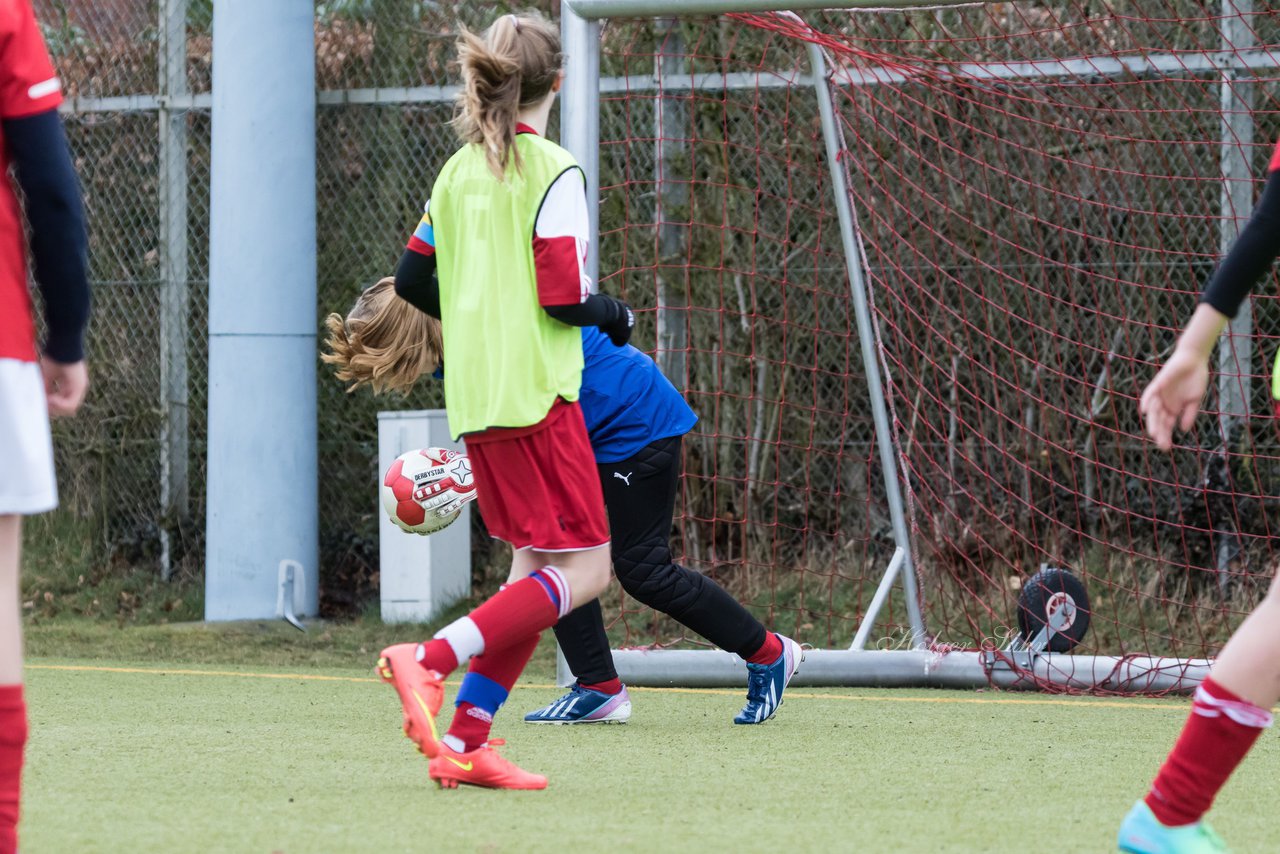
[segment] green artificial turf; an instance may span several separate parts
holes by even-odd
[[[742,698],[737,690],[633,690],[633,721],[623,726],[549,727],[520,724],[520,715],[557,697],[545,653],[501,713],[495,735],[509,738],[508,756],[552,779],[545,792],[440,791],[426,778],[427,763],[399,733],[400,711],[392,690],[373,679],[367,667],[259,666],[36,658],[28,671],[32,734],[27,752],[22,852],[495,852],[576,851],[817,852],[1111,851],[1117,822],[1148,782],[1184,719],[1187,700],[1060,698],[990,692],[793,689],[775,720],[753,728],[729,723]],[[1280,756],[1273,736],[1264,738],[1218,802],[1214,822],[1238,852],[1269,851],[1280,787]]]

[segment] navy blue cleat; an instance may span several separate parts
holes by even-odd
[[[524,719],[526,723],[547,724],[625,723],[631,715],[631,703],[625,685],[618,694],[611,695],[574,684],[566,694],[543,708],[526,715]]]
[[[799,644],[787,637],[778,635],[783,647],[783,652],[773,663],[766,665],[747,663],[749,676],[748,681],[747,703],[734,719],[734,724],[760,724],[772,717],[782,702],[784,691],[804,659],[804,653]]]

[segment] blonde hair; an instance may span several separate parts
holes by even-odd
[[[349,392],[367,383],[378,393],[392,391],[407,394],[422,375],[434,371],[442,360],[442,336],[439,322],[395,294],[393,278],[383,278],[362,292],[345,318],[335,312],[327,316],[324,322],[328,332],[326,344],[329,351],[320,356],[325,363],[335,366],[335,375],[339,380],[350,383]]]
[[[518,172],[523,164],[514,143],[518,110],[539,103],[552,91],[563,63],[559,30],[537,12],[503,15],[492,23],[481,37],[463,28],[457,41],[458,59],[463,84],[458,99],[453,124],[462,141],[483,146],[490,169],[499,180],[504,179],[508,161],[513,161]]]

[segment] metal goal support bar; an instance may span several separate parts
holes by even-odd
[[[1189,693],[1208,675],[1211,661],[1203,659],[1183,659],[1137,656],[1123,657],[1040,653],[1006,654],[1002,656],[976,651],[884,650],[808,650],[791,686],[832,687],[923,687],[965,689],[993,687],[1020,690],[1038,690],[1050,686],[1070,690],[1128,693]],[[649,650],[627,649],[612,652],[619,678],[629,686],[666,687],[744,687],[748,678],[744,662],[734,654],[715,650]],[[1005,659],[1015,660],[1011,668]]]

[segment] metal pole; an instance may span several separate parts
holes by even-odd
[[[1220,87],[1221,123],[1220,167],[1222,181],[1219,250],[1226,255],[1252,210],[1254,189],[1248,155],[1254,136],[1253,106],[1255,85],[1249,81],[1251,76],[1231,63],[1222,68]],[[1247,300],[1222,334],[1217,356],[1218,388],[1222,473],[1227,479],[1231,478],[1230,461],[1236,435],[1243,419],[1249,418],[1251,404],[1253,332],[1252,304]],[[1220,33],[1222,53],[1227,57],[1256,46],[1256,36],[1247,17],[1253,12],[1253,0],[1223,0]],[[1219,588],[1225,595],[1231,580],[1231,564],[1242,548],[1234,519],[1229,514],[1213,521],[1216,543],[1216,567]]]
[[[885,570],[881,580],[865,613],[849,649],[853,651],[864,650],[871,631],[874,627],[879,613],[888,597],[894,582],[908,553],[903,547],[898,547]]]
[[[162,520],[159,526],[162,580],[169,580],[172,570],[170,526],[185,519],[189,509],[188,472],[188,380],[187,343],[189,336],[187,161],[187,133],[186,110],[174,108],[174,101],[188,95],[186,71],[186,28],[187,0],[162,0],[159,9],[159,90],[161,94],[158,116],[160,171],[160,237],[161,265],[160,324],[160,387],[161,429],[160,452],[161,473],[160,496]]]
[[[994,687],[1018,690],[1042,690],[1047,684],[1080,691],[1110,691],[1122,693],[1191,692],[1209,673],[1211,662],[1203,659],[1074,655],[1048,653],[1035,656],[1018,670],[986,665],[983,653],[970,651],[937,652],[925,650],[809,650],[791,686],[900,687],[971,689]],[[613,650],[613,661],[621,680],[630,686],[739,687],[748,679],[745,665],[739,657],[723,651],[658,650]]]
[[[587,272],[593,282],[598,282],[599,264],[599,105],[600,23],[580,18],[568,5],[562,5],[561,28],[562,45],[566,59],[566,75],[561,94],[561,145],[576,158],[584,173],[590,225]],[[574,677],[562,653],[557,647],[557,683],[563,686],[573,683]]]
[[[688,219],[688,184],[671,178],[675,161],[687,155],[687,112],[682,99],[666,94],[669,82],[688,76],[682,37],[677,20],[668,18],[658,22],[655,27],[659,44],[655,61],[655,85],[657,96],[654,103],[655,143],[655,218],[658,228],[659,265],[656,271],[656,356],[659,367],[670,381],[683,393],[687,380],[688,323],[687,274],[672,282],[667,269],[682,269],[687,249],[687,226],[670,220],[677,215]]]
[[[316,378],[315,5],[311,0],[228,0],[214,4],[214,44],[210,235],[210,261],[206,620],[273,618],[277,612],[283,561],[297,561],[305,596],[297,613],[314,615],[318,609],[318,546]]]
[[[862,354],[882,470],[895,541],[902,557],[900,569],[914,646],[925,644],[926,631],[919,601],[903,498],[900,486],[896,453],[893,444],[869,304],[860,241],[845,172],[840,156],[845,149],[832,102],[825,58],[820,47],[810,44],[808,48],[820,112],[827,159],[829,165]],[[860,627],[858,634],[864,641],[871,627]],[[863,620],[874,620],[875,614],[869,612]]]
[[[740,12],[749,13],[822,9],[849,9],[858,8],[871,9],[914,8],[944,6],[983,5],[972,0],[852,0],[741,0],[564,0],[561,9],[587,19],[638,17],[655,17],[669,15],[696,15]]]
[[[600,26],[598,22],[586,20],[574,13],[571,7],[562,6],[561,32],[563,49],[566,57],[566,77],[561,96],[561,143],[577,160],[585,175],[590,224],[590,237],[586,270],[594,283],[598,281],[599,261],[599,108]]]
[[[1253,207],[1254,188],[1249,160],[1254,135],[1253,106],[1254,85],[1249,82],[1251,75],[1229,65],[1222,70],[1220,86],[1221,126],[1220,168],[1222,181],[1219,249],[1225,254],[1237,238]],[[1218,354],[1219,425],[1224,447],[1229,450],[1236,427],[1249,414],[1252,354],[1252,303],[1246,302],[1224,332]],[[1223,0],[1220,33],[1223,54],[1228,56],[1256,46],[1256,37],[1247,18],[1252,12],[1253,0]]]

